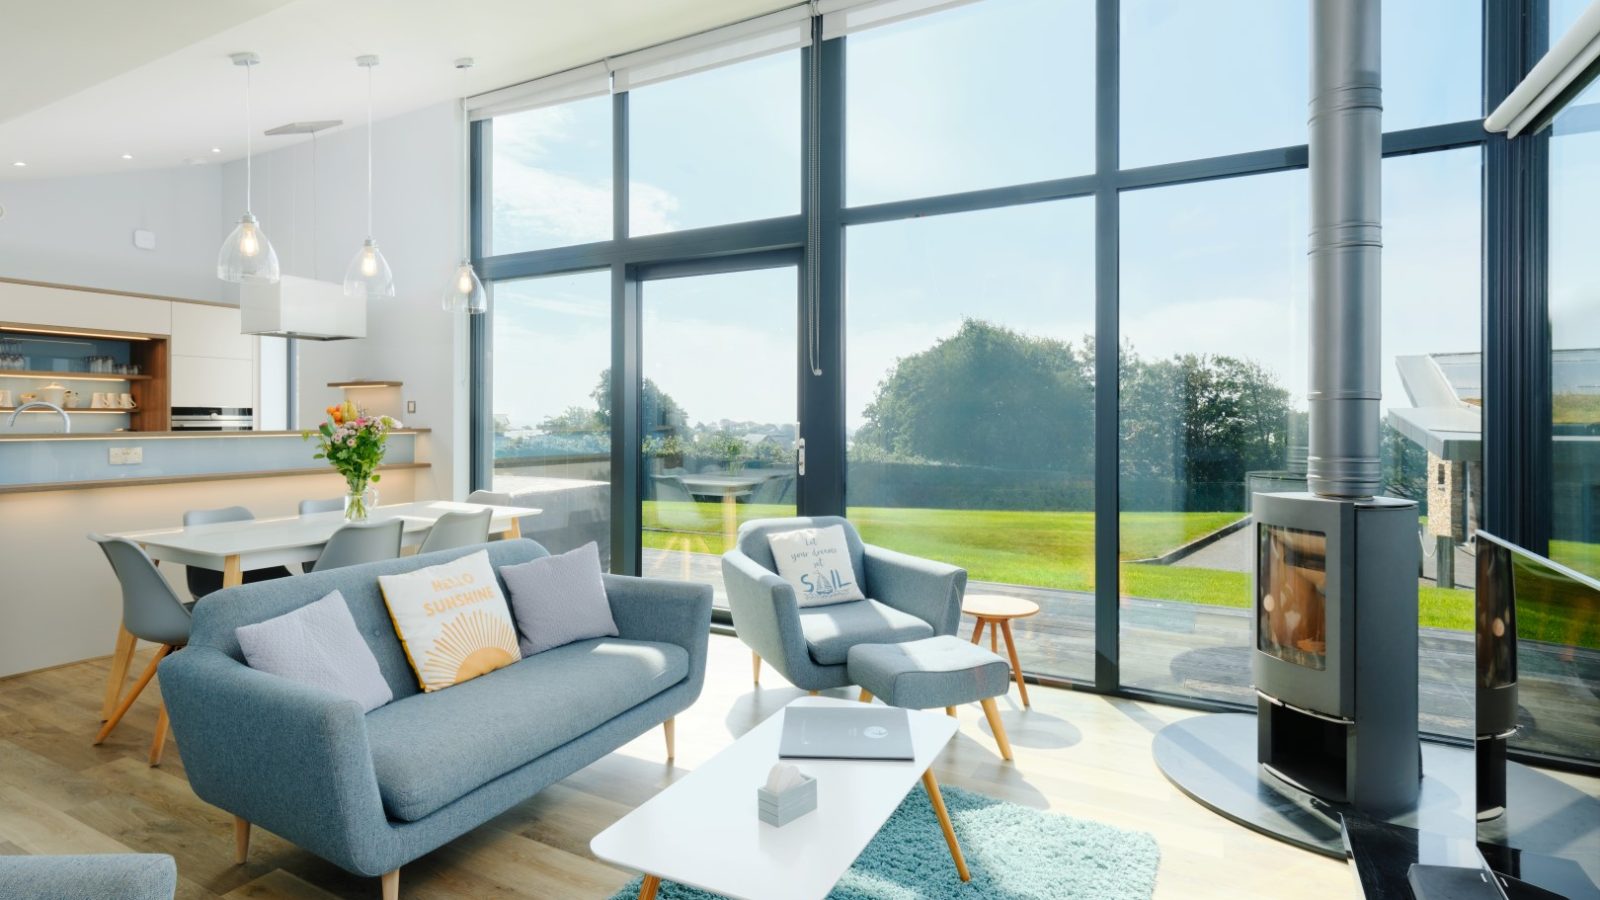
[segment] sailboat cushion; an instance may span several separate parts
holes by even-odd
[[[768,534],[768,538],[778,575],[793,586],[799,607],[819,606],[866,599],[859,585],[853,566],[843,527],[838,524],[820,528],[805,528]]]

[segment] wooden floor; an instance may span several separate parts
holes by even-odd
[[[101,660],[0,680],[0,853],[167,852],[177,858],[181,898],[285,898],[378,897],[378,880],[357,878],[257,829],[248,865],[232,865],[231,817],[197,800],[185,781],[181,746],[170,742],[162,768],[148,769],[144,758],[156,717],[154,705],[142,699],[105,746],[91,747],[107,663]],[[1223,820],[1183,796],[1162,777],[1151,760],[1151,735],[1166,723],[1191,714],[1178,709],[1030,686],[1034,709],[1023,711],[1014,691],[1000,705],[1017,764],[1001,762],[977,705],[960,709],[961,731],[935,767],[940,781],[1031,806],[1153,833],[1161,846],[1158,898],[1341,898],[1355,895],[1345,864],[1281,844]],[[633,875],[594,860],[587,850],[592,837],[626,812],[696,766],[800,693],[767,667],[760,690],[750,686],[750,653],[733,638],[712,636],[706,689],[695,707],[677,717],[677,766],[666,765],[659,728],[402,871],[402,895],[411,898],[605,898]]]

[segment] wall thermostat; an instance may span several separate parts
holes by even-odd
[[[156,236],[153,231],[141,229],[138,229],[133,232],[133,243],[135,247],[145,250],[154,250],[156,246]]]

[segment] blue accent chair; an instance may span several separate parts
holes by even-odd
[[[722,568],[736,634],[754,651],[754,680],[758,683],[763,659],[797,687],[813,692],[851,684],[846,665],[851,646],[867,643],[897,643],[956,633],[968,573],[963,569],[863,543],[854,526],[843,517],[801,517],[751,520],[740,526],[736,547],[723,555]],[[768,534],[833,525],[843,526],[857,582],[868,599],[814,607],[799,607],[793,587],[777,575]]]
[[[462,835],[658,725],[665,725],[670,760],[673,717],[694,703],[703,685],[712,601],[710,586],[612,575],[602,576],[620,636],[580,641],[540,653],[465,683],[435,693],[421,693],[380,593],[377,576],[412,571],[485,549],[495,569],[549,555],[530,540],[512,540],[343,568],[222,590],[196,604],[189,647],[160,666],[161,684],[190,783],[200,798],[234,815],[238,862],[245,856],[253,823],[357,875],[382,877],[385,898],[397,896],[400,866]],[[308,605],[335,590],[341,591],[396,700],[365,715],[358,702],[247,667],[234,630]]]
[[[117,898],[121,900],[173,900],[177,884],[177,873],[174,858],[164,854],[130,854],[113,854],[60,856],[0,856],[0,897],[36,900],[82,900],[86,898]]]

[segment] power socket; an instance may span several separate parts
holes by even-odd
[[[412,400],[408,400],[406,403],[406,410],[407,414],[414,414],[416,411],[416,401]]]
[[[110,465],[127,465],[142,464],[143,456],[143,447],[110,447],[108,453]]]

